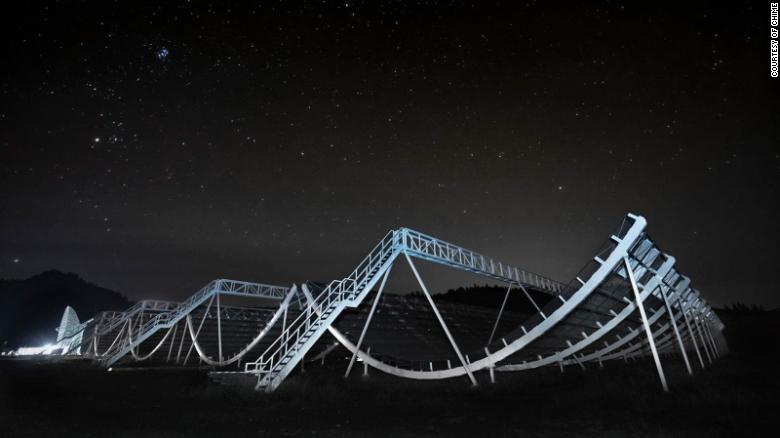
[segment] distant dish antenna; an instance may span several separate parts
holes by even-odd
[[[83,331],[83,328],[74,309],[70,306],[66,306],[59,326],[57,330],[57,346],[63,348],[66,352],[71,345],[76,345],[81,343]]]
[[[70,306],[66,306],[58,329],[57,330],[58,334],[57,341],[58,342],[66,338],[71,336],[75,333],[75,329],[79,326],[80,323],[77,315],[74,309]]]

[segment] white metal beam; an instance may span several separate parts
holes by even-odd
[[[651,348],[656,366],[663,389],[667,392],[669,391],[667,383],[654,341],[652,331],[649,325],[642,300],[640,294],[628,256],[623,256],[624,263],[632,288],[644,326],[649,344]]]
[[[355,361],[357,353],[361,346],[370,323],[376,310],[392,267],[392,264],[387,270],[386,270],[379,288],[363,328],[359,337],[356,350],[353,353],[346,371],[344,377],[348,377]]]
[[[442,328],[450,342],[455,352],[462,364],[470,380],[475,387],[478,384],[464,358],[441,315],[440,314],[431,296],[421,278],[414,264],[408,254],[404,253],[404,255],[414,274],[419,284]]]
[[[680,351],[684,360],[689,375],[693,374],[691,366],[681,337],[678,329],[675,316],[666,294],[663,285],[659,290],[664,302],[667,311],[676,337],[679,345]]]

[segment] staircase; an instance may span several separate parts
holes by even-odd
[[[256,389],[264,388],[268,393],[277,388],[298,363],[345,308],[357,306],[374,286],[383,274],[403,249],[402,231],[390,231],[375,247],[349,276],[341,280],[334,280],[315,297],[310,297],[300,315],[288,325],[275,341],[270,345],[257,361],[245,364],[245,372],[257,375]]]

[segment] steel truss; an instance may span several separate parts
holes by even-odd
[[[255,379],[256,390],[274,391],[297,366],[327,330],[352,354],[344,376],[348,376],[357,360],[362,361],[365,375],[369,366],[399,377],[426,380],[465,376],[476,386],[478,372],[487,371],[491,382],[496,382],[496,373],[525,370],[545,366],[577,366],[587,369],[587,364],[652,356],[663,390],[669,390],[661,358],[678,352],[689,373],[694,374],[693,362],[704,368],[729,350],[722,334],[723,324],[697,290],[691,287],[691,280],[677,271],[674,257],[661,251],[647,234],[644,217],[628,214],[593,259],[566,285],[405,227],[389,232],[345,279],[335,280],[313,293],[306,283],[290,288],[229,280],[214,280],[182,303],[150,301],[138,303],[124,312],[105,312],[94,319],[90,334],[80,345],[93,342],[92,354],[107,368],[126,356],[143,361],[157,354],[186,364],[193,350],[201,362],[218,368],[241,362],[255,348],[259,353],[257,359],[243,364],[243,372],[220,371],[214,375],[238,374]],[[393,265],[399,257],[408,264],[434,317],[452,349],[455,360],[417,361],[411,366],[398,365],[409,361],[394,358],[363,345]],[[508,286],[489,338],[478,350],[463,351],[447,325],[413,260],[422,260],[486,277]],[[377,285],[378,289],[355,344],[334,325],[344,310],[358,307]],[[530,301],[537,312],[512,331],[502,334],[498,329],[509,294],[517,294]],[[222,321],[242,319],[257,322],[250,341],[243,347],[226,355],[223,349]],[[222,306],[220,295],[277,299],[279,307],[263,311]],[[210,356],[201,344],[202,330],[207,320],[216,321],[217,357]],[[549,294],[553,298],[540,306],[528,292],[529,288]],[[156,343],[145,355],[138,351],[139,346],[157,332]],[[100,354],[97,340],[104,335],[114,336],[108,348]],[[334,343],[314,357],[321,360],[336,347]],[[185,337],[189,337],[189,349],[184,352]]]
[[[347,369],[347,375],[357,357],[366,365],[393,375],[415,379],[441,379],[465,375],[475,384],[474,372],[486,369],[494,382],[494,371],[515,371],[550,365],[578,364],[584,368],[586,363],[628,358],[651,351],[662,387],[668,389],[659,353],[670,351],[669,335],[659,338],[668,328],[686,363],[688,349],[698,350],[690,333],[681,333],[677,326],[685,324],[685,313],[696,328],[701,343],[713,357],[717,347],[715,338],[723,345],[722,331],[723,325],[696,291],[689,287],[690,280],[674,270],[675,259],[661,251],[645,232],[646,220],[630,213],[592,261],[567,286],[509,266],[468,250],[406,228],[390,232],[347,278],[331,282],[324,290],[314,297],[304,284],[301,289],[308,299],[303,311],[266,350],[256,361],[245,364],[244,372],[257,375],[256,388],[273,392],[326,330],[354,355]],[[362,350],[363,338],[376,308],[374,303],[356,345],[332,324],[344,309],[356,307],[381,278],[380,295],[391,266],[399,255],[403,255],[411,267],[422,290],[458,358],[459,364],[429,362],[427,367],[405,368],[397,366],[397,361]],[[538,313],[514,331],[486,345],[483,351],[464,356],[449,331],[411,258],[422,259],[497,280],[524,291],[526,286],[532,286],[557,296],[541,309],[534,303]],[[562,339],[560,333],[574,325],[570,320],[576,314],[581,319],[583,314],[590,315],[591,331],[581,330],[578,338]],[[597,295],[614,297],[607,307],[596,313],[589,302]],[[523,356],[524,350],[534,350],[534,356]],[[657,331],[652,329],[653,324],[661,325]],[[595,341],[602,341],[604,346],[597,346]],[[617,338],[610,343],[610,334]]]

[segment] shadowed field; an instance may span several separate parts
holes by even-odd
[[[418,382],[402,380],[374,372],[366,379],[357,376],[346,381],[339,376],[343,362],[311,366],[288,381],[275,394],[267,395],[232,387],[214,386],[201,371],[143,370],[103,372],[76,364],[60,365],[25,363],[7,360],[0,362],[1,378],[0,418],[4,436],[213,436],[221,434],[267,436],[427,436],[469,436],[489,434],[495,436],[734,436],[758,432],[767,427],[779,406],[775,398],[780,387],[772,366],[757,367],[731,355],[689,379],[675,356],[665,359],[672,391],[669,395],[661,392],[651,361],[638,361],[626,366],[617,362],[602,369],[592,367],[585,371],[570,366],[562,376],[555,367],[527,373],[498,374],[499,384],[491,385],[483,372],[480,387],[472,389],[465,378],[441,382]]]

